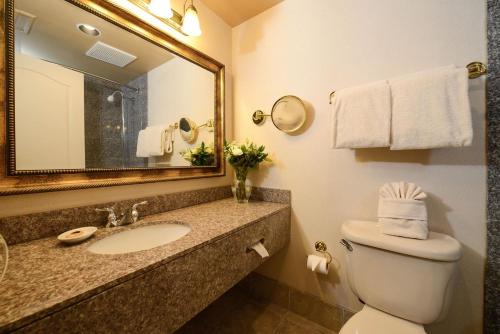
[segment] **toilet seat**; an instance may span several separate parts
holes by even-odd
[[[426,333],[422,325],[411,322],[388,314],[373,308],[367,305],[365,305],[362,310],[350,318],[340,330],[339,334],[426,334]]]

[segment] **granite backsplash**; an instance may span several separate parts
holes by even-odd
[[[0,233],[10,245],[26,242],[59,234],[70,229],[86,226],[104,226],[107,221],[107,212],[95,212],[95,208],[114,207],[116,212],[120,213],[129,208],[135,203],[148,200],[148,204],[139,208],[140,216],[142,217],[227,198],[232,196],[231,186],[223,186],[158,195],[90,205],[81,207],[61,209],[44,212],[0,218]],[[253,188],[252,200],[290,204],[290,191],[265,188]]]

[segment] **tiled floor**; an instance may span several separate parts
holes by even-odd
[[[306,319],[275,304],[258,302],[241,293],[236,289],[232,289],[216,301],[177,331],[176,334],[286,334],[336,334],[328,329]]]

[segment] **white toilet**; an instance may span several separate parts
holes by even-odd
[[[348,280],[352,290],[365,304],[362,310],[354,315],[342,328],[339,334],[426,334],[423,325],[441,320],[445,315],[449,305],[453,289],[452,283],[457,262],[461,255],[461,247],[458,241],[447,235],[430,232],[428,240],[418,240],[391,236],[380,233],[375,222],[365,221],[348,221],[342,225],[343,242],[346,247],[346,253]]]

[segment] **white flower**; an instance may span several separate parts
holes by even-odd
[[[182,157],[186,160],[190,161],[192,156],[191,153],[191,151],[190,150],[186,150],[183,154]]]
[[[212,154],[213,152],[213,147],[212,146],[208,146],[206,147],[206,151],[208,154]]]
[[[200,151],[200,147],[194,147],[196,148],[192,148],[191,151],[192,154],[198,154]]]
[[[243,152],[239,147],[236,147],[232,148],[231,152],[233,156],[240,156],[244,153]]]

